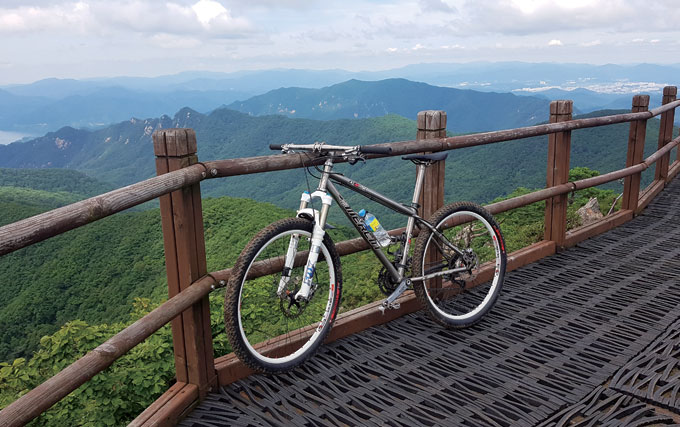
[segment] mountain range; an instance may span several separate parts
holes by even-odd
[[[172,118],[165,116],[155,119],[131,120],[94,131],[65,128],[30,141],[0,147],[0,167],[25,168],[67,168],[81,171],[98,180],[119,187],[153,176],[156,171],[150,134],[158,128],[189,127],[197,132],[199,160],[211,160],[274,154],[268,149],[268,145],[292,142],[309,143],[320,141],[343,145],[361,145],[415,139],[416,122],[396,115],[365,119],[317,120],[288,118],[280,115],[252,116],[225,108],[205,115],[189,109],[182,109]],[[536,188],[545,185],[546,136],[452,151],[446,163],[446,200],[468,200],[483,203],[508,194],[518,187]],[[314,185],[313,179],[301,170],[291,170],[205,181],[202,185],[203,196],[221,196],[244,197],[270,202],[286,208],[295,208],[301,192]],[[603,173],[624,167],[627,147],[628,124],[620,124],[601,128],[584,129],[572,132],[571,166],[587,166]],[[354,166],[338,165],[339,171],[397,200],[409,200],[413,184],[414,168],[410,163],[396,158],[388,158]],[[386,225],[397,227],[401,222],[400,217],[350,193],[347,199],[352,204],[357,203],[379,216]],[[654,150],[659,121],[650,119],[646,154]],[[341,214],[335,211],[334,221],[343,221]],[[604,111],[592,114],[613,114],[622,111]],[[608,187],[620,191],[615,182]]]
[[[373,82],[353,80],[319,89],[289,88],[282,88],[251,98],[246,101],[231,103],[229,108],[257,116],[275,114],[281,114],[290,117],[308,118],[322,120],[365,118],[394,114],[413,119],[419,111],[430,109],[447,111],[449,119],[449,129],[458,133],[475,132],[527,126],[547,119],[548,100],[534,97],[520,97],[507,93],[482,92],[434,86],[402,79],[387,79]]]
[[[344,70],[308,70],[282,69],[234,72],[230,73],[197,71],[157,77],[120,77],[77,80],[69,79],[47,79],[32,83],[0,86],[0,131],[13,131],[31,135],[39,135],[66,126],[95,128],[135,117],[157,117],[163,114],[169,115],[186,106],[203,113],[236,101],[245,102],[250,98],[276,89],[293,87],[313,89],[325,88],[352,79],[368,81],[402,78],[438,86],[484,91],[507,92],[515,91],[519,94],[538,95],[550,99],[562,98],[573,99],[572,89],[582,88],[589,90],[588,95],[577,94],[584,102],[576,102],[577,111],[586,112],[606,108],[629,108],[626,98],[635,93],[658,94],[663,85],[675,82],[680,71],[680,65],[605,65],[507,62],[477,62],[464,64],[448,63],[417,64],[395,69],[371,72],[352,72]],[[550,89],[566,90],[566,97],[562,92],[536,91]],[[607,95],[618,96],[619,102],[613,103]],[[652,97],[652,106],[656,105],[656,97]],[[598,99],[604,93],[605,99]]]

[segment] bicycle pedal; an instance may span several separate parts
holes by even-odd
[[[392,303],[394,304],[384,305],[384,304],[379,306],[378,308],[381,312],[382,315],[384,315],[386,310],[389,309],[399,309],[400,307],[400,303]]]

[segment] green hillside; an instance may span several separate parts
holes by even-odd
[[[4,256],[0,258],[0,334],[0,361],[28,355],[36,349],[41,337],[54,332],[66,322],[77,319],[96,324],[118,322],[128,319],[131,303],[138,297],[149,298],[158,303],[166,299],[167,291],[159,209],[151,209],[146,211],[121,213]],[[226,198],[208,199],[203,202],[205,232],[208,266],[211,271],[227,268],[233,265],[238,254],[254,234],[261,228],[277,219],[290,216],[292,212],[267,204],[262,204],[251,200]],[[0,211],[0,225],[70,202],[68,193],[51,193],[23,188],[15,193],[0,187],[0,205],[10,207]],[[333,230],[336,240],[343,240],[352,234],[346,229]],[[351,297],[346,301],[366,302],[363,297]],[[360,295],[364,295],[364,289],[357,289]],[[348,296],[354,293],[349,285]]]
[[[355,145],[414,139],[416,128],[414,121],[395,115],[369,119],[320,121],[273,116],[254,117],[228,109],[217,110],[206,116],[189,109],[183,109],[172,118],[165,116],[159,119],[133,120],[93,132],[68,128],[25,143],[0,146],[0,165],[23,168],[46,168],[57,167],[75,169],[117,186],[122,186],[156,175],[150,134],[157,128],[190,127],[195,129],[198,137],[199,159],[208,160],[273,154],[267,147],[271,143],[326,141],[333,144]],[[452,151],[447,159],[446,174],[446,200],[468,200],[485,203],[508,194],[518,187],[544,187],[548,137],[544,136]],[[298,205],[300,192],[317,183],[302,170],[291,170],[205,181],[202,185],[203,196],[246,197],[292,209]],[[625,167],[629,124],[619,124],[606,127],[576,130],[572,135],[571,165],[607,172]],[[410,201],[415,173],[413,165],[396,157],[353,166],[339,165],[338,170],[365,184],[397,200]],[[358,209],[365,208],[374,212],[390,227],[401,226],[403,219],[350,194],[348,201]],[[659,120],[649,120],[646,155],[656,148]],[[336,210],[331,218],[338,223],[345,221]],[[614,183],[607,188],[620,192],[620,184]],[[612,114],[622,111],[606,111],[589,114]],[[646,183],[652,171],[645,174]]]
[[[18,169],[0,168],[0,186],[7,187],[19,187],[52,192],[66,192],[81,196],[84,198],[90,197],[116,189],[112,185],[103,183],[81,172],[75,170],[57,169]]]
[[[304,118],[322,120],[350,119],[378,117],[388,114],[395,114],[414,119],[419,111],[431,109],[449,111],[450,128],[458,132],[473,132],[493,130],[531,125],[547,119],[549,101],[544,98],[534,97],[521,97],[508,93],[483,92],[434,86],[404,79],[389,79],[378,81],[366,81],[352,80],[319,89],[311,89],[294,87],[277,89],[264,94],[230,104],[229,108],[257,116],[278,114],[293,118]]]

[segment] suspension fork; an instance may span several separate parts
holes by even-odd
[[[325,232],[325,227],[330,207],[332,203],[332,198],[326,191],[326,187],[328,180],[328,176],[332,169],[333,163],[329,158],[324,165],[324,171],[317,190],[311,194],[305,192],[302,194],[298,217],[305,216],[310,216],[313,220],[313,230],[310,249],[304,271],[303,281],[300,289],[295,296],[295,301],[304,301],[308,300],[315,289],[313,281],[315,271]],[[284,267],[278,288],[277,293],[281,298],[287,285],[290,280],[290,275],[293,268],[300,238],[300,234],[292,234],[286,255]],[[320,198],[322,205],[320,212],[314,209],[308,208],[309,203],[315,198]]]

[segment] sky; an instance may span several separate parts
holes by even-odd
[[[279,68],[342,69],[353,71],[371,71],[389,69],[417,63],[441,62],[507,61],[635,64],[644,62],[661,64],[680,63],[680,10],[677,0],[398,0],[392,1],[336,0],[84,0],[80,1],[48,0],[1,0],[0,5],[0,84],[27,83],[48,77],[73,78],[167,75],[189,70],[232,71]]]

